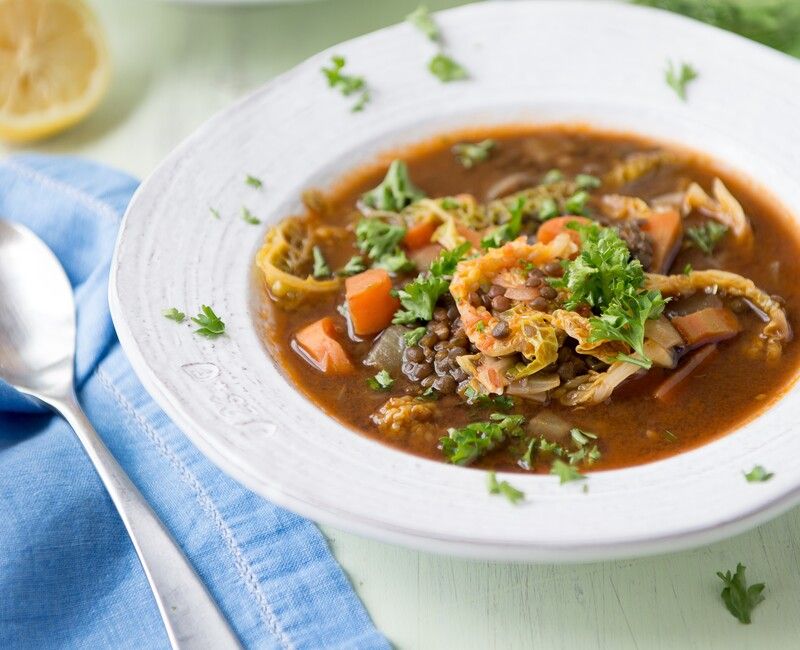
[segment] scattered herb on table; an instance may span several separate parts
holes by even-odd
[[[178,323],[182,323],[185,319],[185,314],[174,307],[168,309],[163,312],[163,316]]]
[[[496,144],[494,140],[490,139],[486,139],[477,143],[458,143],[452,147],[452,152],[463,167],[469,169],[482,162],[486,161],[489,157],[492,150]]]
[[[385,369],[380,371],[373,377],[367,379],[367,384],[372,390],[379,391],[389,390],[394,383],[394,380]]]
[[[319,278],[331,276],[331,271],[325,259],[321,250],[318,246],[314,246],[312,250],[313,258],[313,269],[312,274],[314,278]]]
[[[678,69],[673,62],[669,60],[665,73],[665,79],[667,83],[676,93],[681,100],[686,101],[687,97],[686,89],[689,83],[698,77],[697,71],[690,65],[686,63],[682,63]]]
[[[419,5],[413,12],[406,16],[406,20],[429,38],[432,42],[438,42],[440,38],[440,32],[437,26],[433,20],[428,9],[425,5]]]
[[[331,63],[330,67],[323,67],[321,70],[325,76],[330,87],[338,89],[344,97],[348,97],[356,93],[360,93],[359,98],[351,109],[354,113],[361,111],[370,99],[370,95],[365,83],[363,77],[350,75],[343,73],[343,69],[346,65],[346,61],[344,57],[337,55],[331,56]]]
[[[745,477],[748,482],[765,482],[770,480],[775,474],[767,471],[762,465],[755,465],[751,470],[751,471],[744,474]]]
[[[733,575],[730,570],[725,573],[717,572],[717,576],[722,580],[725,585],[721,593],[722,600],[730,613],[742,623],[750,625],[752,609],[766,599],[762,593],[765,587],[764,583],[755,584],[748,587],[745,575],[746,567],[739,562]]]
[[[448,56],[442,53],[438,53],[429,62],[428,67],[431,73],[444,83],[466,79],[468,75],[467,71],[458,63]]]
[[[247,175],[245,180],[246,184],[257,189],[263,188],[263,182],[258,178],[251,175]]]
[[[261,223],[261,220],[254,215],[247,207],[242,207],[242,219],[247,223],[251,225],[257,225]]]
[[[728,227],[713,220],[709,220],[698,226],[690,227],[685,230],[690,243],[707,255],[712,254],[715,247],[724,238],[728,231]]]
[[[489,493],[494,495],[501,494],[507,498],[512,504],[516,504],[525,498],[525,493],[514,487],[507,481],[497,481],[496,472],[492,471],[487,474],[487,486]]]
[[[190,319],[200,326],[195,333],[208,338],[215,338],[221,335],[225,332],[225,323],[216,315],[211,307],[206,305],[202,305],[200,314]]]
[[[213,218],[217,219],[221,218],[220,214],[218,210],[212,207],[209,207],[209,210]]]

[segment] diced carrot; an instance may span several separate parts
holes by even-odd
[[[688,345],[697,346],[730,338],[739,333],[741,328],[737,318],[732,311],[724,307],[710,307],[682,316],[677,316],[671,321]]]
[[[345,285],[348,310],[354,333],[360,336],[373,334],[385,329],[391,322],[394,315],[400,305],[399,300],[391,295],[392,284],[388,271],[381,269],[374,268],[347,278]]]
[[[656,389],[654,396],[657,400],[665,401],[670,399],[675,395],[675,391],[680,387],[691,374],[695,372],[703,365],[712,359],[717,350],[717,345],[713,344],[702,347],[695,352]]]
[[[563,232],[568,232],[573,241],[579,246],[581,243],[580,234],[567,226],[572,223],[587,224],[591,222],[589,219],[579,216],[567,215],[547,220],[538,228],[537,235],[537,241],[547,244]]]
[[[683,233],[683,224],[681,216],[677,210],[661,210],[659,211],[651,211],[642,226],[642,230],[650,235],[653,247],[653,256],[650,268],[656,273],[666,273],[680,247]]]
[[[295,335],[296,341],[317,368],[327,375],[344,375],[352,372],[354,367],[341,344],[336,339],[336,331],[331,317],[324,317],[298,331]]]
[[[435,219],[426,217],[422,219],[408,229],[407,230],[403,240],[405,247],[411,251],[422,248],[430,244],[431,238],[438,226],[438,224]]]

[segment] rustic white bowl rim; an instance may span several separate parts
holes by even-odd
[[[394,146],[415,142],[443,130],[485,124],[575,122],[631,131],[696,147],[762,183],[785,205],[800,206],[799,96],[800,65],[786,56],[730,34],[672,14],[622,4],[587,1],[518,1],[473,4],[437,14],[448,53],[470,70],[470,80],[442,85],[425,70],[435,46],[405,23],[349,41],[317,55],[214,117],[176,149],[140,187],[125,214],[112,266],[109,303],[121,343],[144,386],[197,447],[227,473],[266,498],[317,521],[388,542],[465,556],[510,560],[581,561],[662,552],[707,543],[752,527],[800,502],[800,438],[792,429],[800,408],[797,386],[757,419],[711,444],[667,460],[628,469],[591,474],[585,493],[578,484],[558,485],[556,477],[517,475],[508,478],[528,495],[519,507],[486,493],[485,473],[419,459],[376,443],[342,426],[301,396],[274,367],[258,336],[252,260],[267,227],[298,208],[302,189],[328,185],[340,174]],[[334,53],[346,56],[348,69],[367,78],[374,98],[362,113],[351,114],[348,101],[327,88],[319,70]],[[161,316],[172,305],[193,315],[202,303],[212,305],[227,323],[227,335],[212,342]],[[691,62],[701,73],[683,104],[664,82],[664,66],[669,59]],[[758,463],[776,473],[769,483],[750,484],[742,474]],[[260,227],[246,224],[239,216],[243,204],[265,221]],[[262,191],[243,184],[245,173],[264,179]]]

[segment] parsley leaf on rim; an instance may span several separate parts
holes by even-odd
[[[419,5],[413,12],[406,16],[405,20],[411,24],[428,37],[432,42],[438,42],[440,38],[440,33],[439,29],[433,20],[428,9],[425,5]]]
[[[242,207],[242,219],[247,223],[251,225],[257,225],[261,224],[261,220],[251,213],[247,207]]]
[[[691,65],[684,62],[680,64],[680,68],[676,68],[673,62],[670,60],[665,71],[665,78],[666,82],[676,93],[682,101],[686,101],[687,97],[686,89],[688,84],[699,76],[697,71]]]
[[[494,495],[501,494],[506,497],[508,501],[515,505],[525,498],[525,493],[514,487],[506,480],[498,482],[495,471],[490,471],[487,476],[487,486],[489,493]]]
[[[215,338],[221,335],[225,332],[225,323],[216,315],[211,307],[206,305],[202,305],[200,314],[190,319],[200,326],[195,333],[208,338]]]
[[[164,311],[163,314],[164,317],[179,323],[184,322],[186,314],[173,307]]]
[[[762,465],[756,465],[748,472],[743,474],[748,482],[765,482],[771,479],[775,474],[767,471]]]
[[[263,187],[263,182],[258,178],[248,174],[245,180],[246,184],[255,188],[259,189]]]
[[[573,466],[565,462],[559,458],[556,458],[553,462],[551,467],[550,474],[559,477],[559,484],[562,485],[569,482],[581,480],[585,480],[587,477],[581,473]]]
[[[327,79],[329,87],[338,89],[343,96],[347,97],[355,93],[360,92],[360,96],[351,109],[354,112],[361,111],[370,98],[370,94],[366,87],[363,77],[344,74],[342,71],[346,64],[345,58],[338,55],[331,56],[331,63],[330,67],[323,67],[321,70]]]
[[[444,83],[466,79],[468,75],[467,71],[458,63],[448,56],[442,53],[437,53],[430,61],[428,65],[429,71],[441,81]]]

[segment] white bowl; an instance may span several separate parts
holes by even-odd
[[[128,209],[115,254],[110,287],[112,314],[123,346],[145,386],[200,450],[232,476],[270,500],[317,521],[393,543],[472,557],[545,561],[581,561],[660,552],[706,543],[744,530],[782,512],[800,500],[800,438],[793,429],[800,405],[797,387],[760,417],[709,445],[660,462],[590,475],[588,494],[572,484],[560,487],[555,477],[515,475],[510,480],[528,494],[527,502],[517,507],[486,493],[485,473],[420,459],[374,442],[337,423],[300,395],[272,363],[256,331],[258,303],[253,300],[253,258],[267,227],[298,209],[300,192],[310,186],[323,186],[384,150],[457,127],[510,122],[584,122],[683,143],[710,154],[764,184],[786,205],[799,206],[800,132],[800,65],[787,57],[735,36],[668,13],[618,4],[520,1],[476,4],[437,14],[450,54],[470,71],[470,81],[442,84],[425,70],[434,46],[405,23],[344,43],[307,61],[210,120],[174,152],[142,185]],[[350,102],[328,88],[319,70],[334,52],[346,56],[348,69],[367,78],[374,97],[363,113],[350,113]],[[202,303],[212,305],[227,323],[227,335],[209,342],[161,316],[172,305],[194,314]],[[701,73],[683,104],[663,80],[666,59],[691,62]],[[741,474],[758,462],[776,474],[770,482],[750,485]],[[266,222],[257,228],[239,219],[244,204]],[[265,180],[261,192],[243,184],[246,172]],[[220,221],[209,216],[210,205],[224,215]]]

